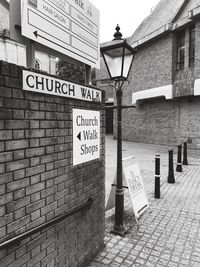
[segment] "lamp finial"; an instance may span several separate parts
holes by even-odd
[[[118,30],[120,30],[120,28],[118,24],[117,25],[115,29],[116,31],[114,35],[113,34],[114,38],[113,40],[122,40],[122,33]]]

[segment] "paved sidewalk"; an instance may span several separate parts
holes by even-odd
[[[123,142],[123,157],[135,155],[139,164],[143,178],[145,188],[148,198],[151,207],[145,212],[139,220],[139,228],[137,229],[130,200],[127,193],[125,196],[125,217],[124,221],[129,230],[125,237],[116,236],[110,233],[113,225],[114,209],[106,212],[106,226],[105,247],[90,266],[92,267],[119,266],[123,267],[127,266],[158,267],[200,267],[200,151],[188,151],[188,156],[189,166],[183,166],[183,173],[175,173],[176,184],[167,184],[168,168],[168,147],[130,142]],[[106,136],[106,202],[108,198],[111,184],[116,171],[116,140],[112,140],[112,136]],[[154,175],[155,163],[154,158],[156,154],[161,154],[161,199],[154,199]],[[177,156],[174,152],[174,163],[176,162]],[[176,147],[173,151],[176,152]]]

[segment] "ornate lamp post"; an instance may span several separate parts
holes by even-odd
[[[123,84],[127,79],[130,71],[134,56],[136,52],[129,44],[127,44],[126,40],[122,38],[122,34],[119,32],[120,28],[117,24],[116,30],[113,41],[105,45],[101,46],[101,52],[107,69],[111,80],[115,81],[116,94],[117,102],[117,180],[115,200],[115,219],[114,232],[121,235],[125,232],[125,228],[123,224],[124,204],[124,190],[122,176],[122,133],[121,135],[122,127],[122,118],[121,114],[122,106],[122,88]]]

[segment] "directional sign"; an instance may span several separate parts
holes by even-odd
[[[100,158],[100,113],[101,112],[97,111],[78,109],[73,109],[73,165],[75,165],[90,161],[96,159]]]
[[[55,0],[57,1],[49,0],[21,0],[21,19],[22,35],[57,51],[61,53],[84,63],[91,66],[98,68],[100,67],[100,59],[99,28],[99,11],[87,0]]]

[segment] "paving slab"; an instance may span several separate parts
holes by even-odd
[[[167,183],[168,171],[168,151],[169,147],[130,142],[123,142],[123,157],[135,155],[142,173],[145,188],[150,205],[150,208],[143,214],[139,220],[139,227],[136,223],[130,199],[128,193],[125,194],[125,199],[124,222],[128,229],[127,234],[123,237],[111,234],[114,223],[114,208],[106,212],[106,224],[105,247],[98,255],[90,266],[93,267],[118,266],[125,267],[129,266],[158,267],[200,267],[200,167],[200,150],[194,151],[188,149],[188,157],[189,165],[183,167],[183,172],[179,173],[175,171],[175,183],[171,184]],[[109,195],[111,186],[116,170],[116,152],[117,142],[110,136],[106,136],[106,202]],[[154,185],[155,155],[160,153],[161,159],[161,199],[154,199]],[[177,152],[176,146],[174,149],[174,171],[176,166]]]

